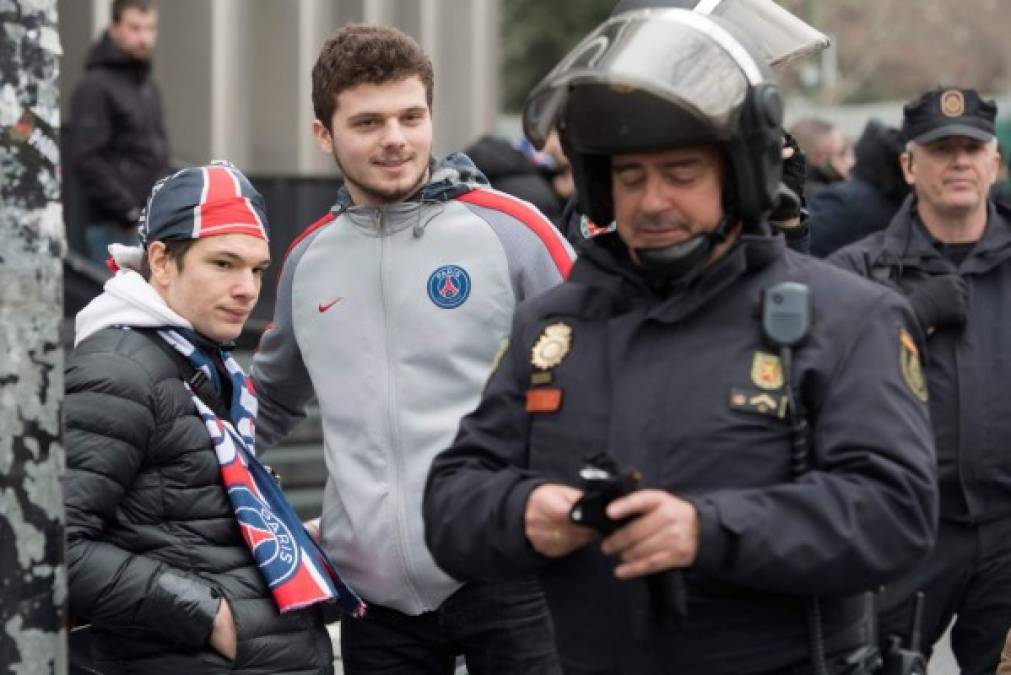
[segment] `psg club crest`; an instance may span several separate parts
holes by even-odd
[[[270,587],[277,586],[290,578],[296,572],[299,562],[299,553],[295,540],[287,526],[271,512],[255,494],[244,486],[233,486],[229,490],[236,506],[235,511],[242,533],[259,567],[268,573],[265,578],[270,579]]]
[[[462,305],[468,299],[471,289],[471,281],[467,272],[461,267],[454,265],[446,265],[438,268],[430,275],[427,285],[429,297],[438,307],[446,309],[454,309]]]

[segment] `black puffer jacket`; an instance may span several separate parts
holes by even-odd
[[[71,167],[86,198],[88,222],[111,221],[126,222],[129,210],[143,207],[154,182],[169,171],[169,148],[164,125],[159,91],[150,76],[151,63],[130,58],[105,35],[91,50],[86,65],[86,71],[72,96],[69,134]]]
[[[318,609],[280,615],[236,524],[220,475],[219,465],[207,433],[182,382],[179,366],[147,336],[137,331],[107,328],[82,341],[67,361],[64,413],[67,468],[65,481],[67,550],[70,607],[75,616],[95,627],[94,656],[102,673],[134,672],[196,675],[204,673],[332,673],[332,649]],[[233,665],[207,645],[220,597],[227,598],[235,618],[238,640],[237,658]]]

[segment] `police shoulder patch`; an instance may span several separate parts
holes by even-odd
[[[899,335],[900,349],[900,368],[902,376],[907,386],[914,395],[923,402],[928,401],[928,393],[918,349],[914,339],[906,329],[902,328]]]

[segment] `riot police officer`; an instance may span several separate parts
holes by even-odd
[[[920,360],[923,338],[908,304],[896,293],[787,249],[765,222],[779,182],[781,103],[772,75],[732,27],[718,18],[678,9],[635,11],[610,18],[575,48],[533,92],[525,110],[526,131],[535,141],[551,127],[559,127],[586,212],[595,223],[616,221],[616,230],[588,239],[567,282],[519,307],[511,338],[476,410],[463,420],[454,445],[435,459],[425,490],[426,540],[437,562],[454,576],[481,580],[537,573],[548,600],[566,673],[759,673],[866,672],[864,592],[903,573],[930,548],[935,535],[937,502],[933,453]]]

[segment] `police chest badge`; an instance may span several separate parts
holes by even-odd
[[[784,385],[782,365],[778,356],[757,350],[754,355],[751,371],[751,380],[756,387],[765,390],[778,390]]]
[[[553,379],[550,370],[558,366],[571,349],[572,327],[560,322],[546,326],[533,346],[531,354],[531,364],[536,369],[531,376],[531,388],[526,391],[526,411],[530,413],[551,413],[560,410],[562,402],[562,389],[550,385]]]
[[[928,399],[928,393],[917,346],[909,332],[905,329],[900,329],[900,367],[903,378],[910,391],[919,399],[925,403]]]
[[[563,323],[556,323],[546,327],[532,348],[531,365],[541,370],[547,370],[557,367],[569,352],[571,347],[572,333],[571,327]]]

